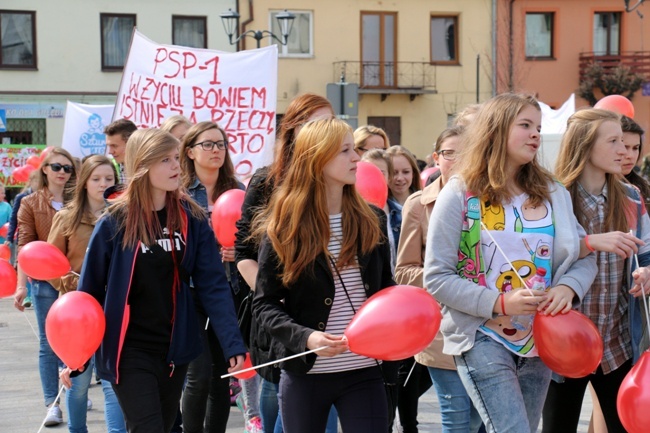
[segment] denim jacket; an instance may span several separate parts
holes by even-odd
[[[392,231],[392,236],[393,234],[396,249],[399,244],[399,240],[401,231],[402,217],[402,208],[403,206],[390,197],[387,201],[387,204],[389,208],[389,226]]]

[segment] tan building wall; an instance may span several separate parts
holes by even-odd
[[[411,101],[408,94],[391,94],[382,101],[379,94],[361,94],[359,100],[358,125],[366,124],[368,117],[398,116],[401,121],[401,143],[423,159],[428,155],[437,136],[447,126],[447,118],[467,105],[476,101],[476,56],[481,55],[480,78],[480,101],[492,96],[491,75],[491,0],[390,1],[360,0],[334,0],[326,2],[315,0],[256,0],[254,4],[254,19],[246,29],[265,29],[270,27],[269,10],[310,11],[313,15],[313,56],[306,58],[281,58],[279,62],[278,113],[282,113],[293,97],[306,91],[325,95],[326,85],[339,80],[340,71],[335,71],[333,63],[343,61],[359,62],[361,58],[361,11],[397,12],[397,62],[423,62],[430,64],[430,15],[458,15],[459,31],[459,66],[428,66],[430,73],[434,75],[435,90],[439,93],[418,95]],[[246,48],[255,47],[255,40],[248,39]],[[248,17],[247,10],[240,10],[242,21]]]

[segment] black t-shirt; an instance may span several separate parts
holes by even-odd
[[[173,310],[173,285],[175,264],[171,253],[173,248],[177,263],[181,262],[185,248],[185,241],[180,233],[175,233],[171,237],[165,227],[162,236],[152,245],[148,247],[141,243],[136,255],[134,271],[128,301],[130,308],[130,319],[125,338],[125,346],[163,353],[167,353],[171,339]],[[166,225],[166,209],[156,212],[162,228]]]

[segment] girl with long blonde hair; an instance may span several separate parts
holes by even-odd
[[[229,373],[241,369],[246,351],[239,330],[230,292],[214,237],[204,212],[181,188],[179,141],[168,133],[155,129],[135,131],[128,140],[126,148],[126,168],[130,181],[124,193],[112,202],[105,216],[98,221],[89,243],[87,255],[81,273],[78,290],[90,293],[103,306],[106,319],[106,331],[101,345],[95,356],[98,376],[112,384],[123,411],[128,431],[169,432],[175,419],[188,364],[202,351],[193,298],[189,288],[190,279],[210,318],[210,323],[222,343],[224,357],[230,364]]]
[[[448,180],[438,197],[429,222],[424,267],[424,285],[443,306],[443,322],[440,328],[444,338],[444,353],[453,356],[461,380],[488,432],[536,432],[552,372],[538,358],[531,326],[519,326],[512,316],[567,313],[589,288],[596,271],[594,255],[580,259],[579,241],[585,234],[574,216],[569,193],[538,163],[537,154],[540,145],[541,111],[536,99],[525,95],[501,94],[484,103],[477,115],[462,137],[462,150],[455,168],[457,175]],[[525,290],[524,281],[536,273],[545,271],[547,292]]]
[[[623,181],[623,162],[627,153],[619,115],[611,111],[596,109],[585,109],[578,111],[569,118],[556,165],[556,174],[570,192],[576,217],[588,233],[581,245],[583,255],[593,253],[597,254],[598,272],[594,281],[578,309],[593,321],[603,338],[604,348],[603,358],[597,370],[584,378],[552,381],[544,409],[543,432],[553,432],[577,428],[583,395],[589,382],[596,393],[609,433],[625,432],[617,413],[617,394],[621,383],[642,351],[643,322],[639,297],[643,295],[642,287],[648,288],[650,274],[650,223],[643,199],[637,188]],[[640,268],[635,269],[633,254],[638,254]]]
[[[278,358],[326,346],[316,354],[283,362],[280,383],[280,406],[285,433],[312,432],[324,431],[330,406],[336,406],[343,430],[347,432],[379,432],[388,430],[387,405],[381,372],[377,361],[349,352],[343,331],[363,302],[374,293],[393,284],[383,211],[370,207],[355,190],[356,168],[359,157],[355,151],[351,128],[338,118],[308,122],[297,136],[293,158],[283,182],[273,195],[268,208],[257,221],[257,233],[264,233],[260,248],[257,287],[253,307],[255,317],[277,342]]]

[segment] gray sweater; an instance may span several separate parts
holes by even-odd
[[[457,177],[452,177],[439,196],[431,216],[428,232],[424,268],[424,286],[443,306],[443,318],[440,329],[444,337],[444,354],[459,355],[472,348],[477,330],[485,320],[496,317],[493,308],[499,296],[498,292],[481,286],[459,276],[456,267],[458,263],[458,252],[464,218],[463,213],[466,197],[464,182]],[[552,262],[553,266],[553,277],[552,286],[565,285],[573,289],[579,299],[574,299],[574,309],[591,286],[597,273],[596,257],[593,253],[579,260],[580,241],[585,235],[585,231],[577,221],[573,212],[571,199],[567,190],[556,182],[550,185],[551,197],[551,204],[554,215],[555,231]]]

